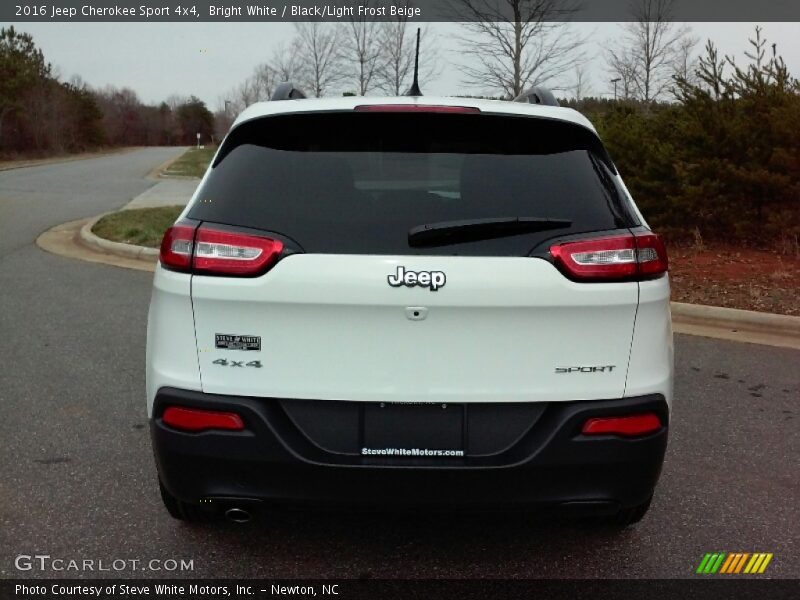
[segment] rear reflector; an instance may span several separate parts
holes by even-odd
[[[415,104],[385,105],[379,103],[374,105],[358,105],[353,109],[358,112],[415,112],[438,113],[481,113],[480,109],[476,107],[452,106],[423,105]]]
[[[610,237],[561,243],[551,246],[550,252],[559,268],[570,278],[581,281],[604,280],[639,280],[657,277],[669,270],[665,246],[659,236],[649,232],[634,235],[630,234]]]
[[[647,413],[643,414],[631,416],[602,418],[594,418],[587,420],[583,427],[582,432],[585,435],[609,435],[632,436],[641,436],[649,434],[659,430],[662,425],[659,417],[652,413]]]
[[[193,432],[198,432],[213,429],[239,431],[244,429],[244,423],[237,413],[201,410],[179,407],[168,407],[163,414],[162,421],[167,425],[176,429]]]
[[[197,229],[184,225],[176,225],[167,230],[161,244],[160,259],[162,265],[170,269],[201,274],[208,274],[232,276],[258,276],[267,271],[278,259],[284,247],[282,242],[270,238],[220,230],[204,225]]]

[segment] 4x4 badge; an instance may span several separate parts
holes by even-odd
[[[390,286],[395,287],[399,287],[403,286],[410,287],[426,287],[435,292],[446,284],[446,277],[444,271],[406,271],[404,266],[399,265],[396,274],[387,276],[387,280]]]

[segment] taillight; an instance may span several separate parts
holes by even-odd
[[[657,234],[651,233],[637,233],[635,237],[637,245],[638,256],[639,274],[640,278],[644,279],[656,277],[668,271],[668,257],[665,246],[662,239]]]
[[[358,105],[353,109],[358,112],[416,112],[439,113],[481,113],[480,109],[476,107],[454,106],[446,106],[411,104],[400,104],[396,105],[378,104],[373,105]]]
[[[197,229],[191,226],[175,225],[167,230],[162,241],[160,252],[160,260],[163,266],[173,270],[205,274],[236,276],[256,276],[264,273],[277,261],[284,247],[282,242],[270,238],[219,230],[204,225]]]
[[[660,419],[655,413],[646,413],[644,414],[620,417],[594,418],[587,420],[583,426],[582,431],[583,435],[616,435],[629,437],[636,436],[644,436],[658,431],[662,426]]]
[[[193,243],[195,228],[191,226],[176,225],[169,228],[166,232],[162,240],[159,258],[162,265],[174,270],[186,271],[190,270],[192,257]]]
[[[198,230],[195,241],[193,269],[196,274],[207,274],[253,276],[262,274],[277,261],[283,249],[283,243],[274,239],[212,229],[202,225]]]
[[[213,429],[223,430],[240,431],[244,429],[244,423],[239,415],[231,412],[213,411],[180,407],[167,407],[162,416],[162,422],[173,428],[191,432],[198,432]]]
[[[642,233],[560,243],[550,246],[550,252],[559,268],[571,279],[583,281],[614,280],[640,280],[654,278],[668,271],[668,262],[665,246],[658,235],[651,233]]]

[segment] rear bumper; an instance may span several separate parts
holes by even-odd
[[[260,501],[290,503],[407,505],[422,504],[475,506],[486,505],[567,505],[592,512],[612,512],[644,502],[653,492],[660,473],[667,442],[669,412],[664,397],[658,394],[622,399],[549,403],[510,445],[490,455],[471,455],[455,458],[405,458],[362,456],[354,453],[328,451],[310,439],[291,417],[280,400],[206,394],[163,387],[156,396],[150,428],[159,476],[169,492],[186,502]],[[177,431],[164,424],[161,416],[168,405],[238,412],[246,424],[245,432],[208,431],[194,434]],[[584,422],[593,417],[630,415],[646,412],[658,413],[664,427],[645,437],[585,436],[580,433]]]

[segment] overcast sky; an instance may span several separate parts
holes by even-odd
[[[227,93],[251,74],[255,66],[268,58],[275,43],[292,38],[294,25],[287,23],[16,23],[18,30],[29,32],[63,79],[79,75],[94,88],[109,85],[131,87],[146,103],[158,103],[174,93],[183,96],[193,94],[205,101],[212,110],[219,108]],[[453,66],[459,60],[458,45],[452,41],[461,26],[453,23],[433,23],[428,27],[437,35],[440,54],[441,75],[434,81],[421,81],[421,87],[426,95],[450,95],[487,92],[463,86],[460,72]],[[620,35],[620,26],[613,23],[579,23],[570,25],[587,38],[586,56],[594,57],[588,64],[590,95],[610,95],[609,76],[602,58],[603,48]],[[702,39],[699,49],[708,37],[717,44],[721,53],[741,56],[754,29],[755,23],[691,23],[694,34]],[[794,76],[800,75],[800,23],[763,23],[764,33],[770,44],[775,42]],[[574,80],[573,73],[566,73],[561,84],[568,85]]]

